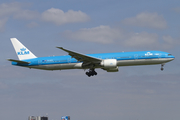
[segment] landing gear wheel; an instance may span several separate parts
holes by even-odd
[[[89,69],[89,72],[86,72],[86,74],[88,77],[92,76],[97,75],[97,72],[93,69]]]
[[[161,64],[161,71],[165,70],[163,69],[165,68],[163,68],[165,64]]]
[[[95,72],[94,75],[97,75],[97,72]]]

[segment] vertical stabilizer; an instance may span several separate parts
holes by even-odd
[[[38,58],[30,51],[20,42],[15,38],[10,38],[11,41],[13,45],[17,55],[19,59],[19,60],[23,60],[27,59]]]

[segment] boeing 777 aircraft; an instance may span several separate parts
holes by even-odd
[[[108,72],[118,72],[118,67],[121,66],[125,66],[144,65],[148,65],[161,64],[161,70],[163,70],[163,67],[165,63],[172,61],[175,57],[169,53],[165,52],[157,51],[149,51],[129,52],[108,53],[94,54],[84,54],[65,49],[62,47],[56,47],[68,53],[70,55],[62,56],[42,57],[37,57],[30,51],[20,42],[15,38],[11,38],[11,41],[13,45],[19,60],[9,59],[7,60],[12,61],[12,65],[13,65],[30,68],[46,70],[55,70],[76,69],[89,69],[89,71],[85,74],[90,77],[91,76],[97,75],[97,73],[95,70],[96,68],[100,68]]]

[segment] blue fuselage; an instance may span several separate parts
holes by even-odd
[[[124,66],[143,65],[162,64],[173,60],[175,57],[168,53],[159,51],[141,51],[139,52],[129,52],[111,53],[92,54],[86,54],[89,56],[97,58],[104,60],[110,59],[114,59],[117,60],[117,66]],[[29,62],[29,64],[23,64],[15,62],[12,62],[13,66],[14,65],[31,68],[49,70],[54,70],[73,69],[85,69],[89,67],[90,66],[83,67],[83,63],[78,61],[74,58],[68,55],[64,56],[58,56],[46,57],[42,57],[31,59],[24,60],[22,61]],[[99,65],[94,66],[94,68],[103,68],[103,66]]]

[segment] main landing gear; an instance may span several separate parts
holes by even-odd
[[[161,71],[165,70],[163,69],[165,68],[163,68],[165,64],[161,64]]]
[[[92,76],[97,75],[97,71],[96,73],[95,69],[89,69],[88,73],[87,71],[86,74],[88,77]]]

